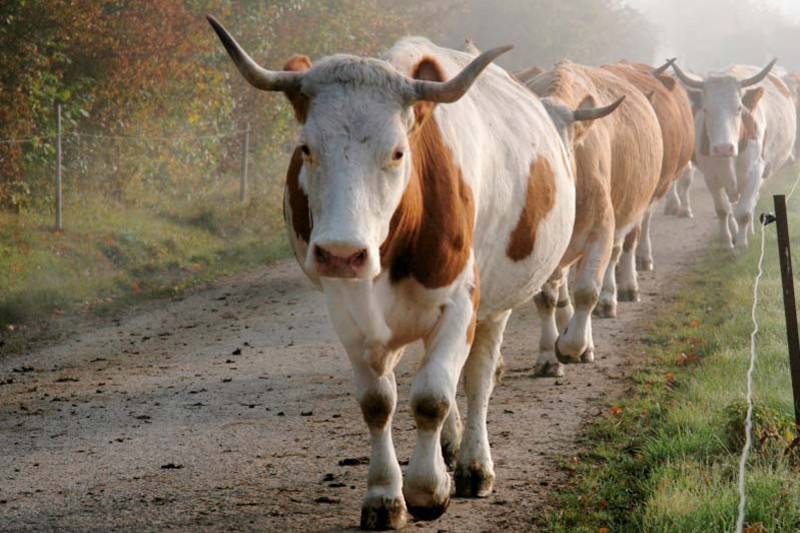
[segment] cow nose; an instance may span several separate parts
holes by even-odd
[[[316,245],[314,249],[314,255],[320,275],[331,277],[342,277],[346,278],[357,277],[367,262],[368,256],[368,252],[366,248],[355,246],[340,244],[328,244],[326,245]]]
[[[712,155],[716,157],[732,157],[736,155],[735,153],[736,149],[732,143],[720,143],[722,144],[717,144],[712,147]]]

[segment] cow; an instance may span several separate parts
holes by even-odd
[[[795,144],[793,151],[793,161],[796,162],[800,161],[800,72],[785,73],[781,78],[781,79],[787,86],[792,94],[792,97],[798,117]]]
[[[703,79],[686,74],[677,64],[673,63],[674,72],[690,90],[690,94],[699,110],[695,118],[696,141],[695,146],[695,157],[714,201],[719,223],[721,246],[741,252],[747,247],[749,237],[754,231],[754,211],[762,183],[792,159],[797,126],[797,116],[791,93],[783,81],[770,73],[776,59],[763,68],[738,65],[731,66],[723,72],[710,74]]]
[[[437,46],[419,36],[399,40],[381,59],[334,54],[313,64],[306,56],[292,56],[282,71],[269,71],[253,61],[216,20],[209,19],[243,77],[258,89],[285,93],[302,128],[287,173],[284,210],[290,242],[302,271],[324,294],[332,324],[348,355],[355,377],[356,396],[369,430],[372,448],[366,492],[361,511],[361,527],[369,529],[401,528],[409,513],[422,521],[436,519],[449,507],[451,483],[443,453],[456,458],[455,491],[458,496],[483,497],[491,494],[495,475],[485,422],[504,330],[512,309],[530,299],[545,282],[567,247],[575,218],[575,187],[566,149],[538,99],[491,61],[511,47],[493,49],[477,57]],[[410,404],[418,440],[403,478],[392,441],[391,427],[397,400],[395,368],[406,346],[422,338],[426,350],[410,389]],[[462,440],[455,393],[463,367],[468,412]]]
[[[615,269],[625,236],[638,225],[646,212],[658,184],[663,154],[661,132],[657,117],[646,97],[633,85],[608,71],[563,60],[552,69],[528,81],[527,86],[541,98],[570,152],[576,178],[576,221],[567,251],[543,290],[534,300],[542,322],[541,345],[535,368],[535,376],[561,376],[564,372],[563,363],[592,362],[595,354],[591,326],[592,311],[598,306],[603,316],[616,316],[617,296]],[[620,292],[637,293],[633,254],[621,266]],[[571,304],[567,288],[567,274],[570,266],[578,262]]]
[[[672,76],[664,73],[674,60],[669,60],[658,69],[649,65],[624,61],[611,65],[604,65],[602,68],[626,80],[647,95],[658,119],[661,130],[663,145],[663,156],[659,182],[651,201],[651,207],[644,215],[641,226],[634,229],[626,239],[622,254],[635,253],[637,270],[653,270],[652,247],[650,233],[651,218],[654,205],[666,195],[675,181],[691,172],[691,159],[694,147],[694,124],[690,101],[685,91]],[[624,294],[625,299],[638,301],[639,294]],[[638,246],[633,250],[638,236]]]

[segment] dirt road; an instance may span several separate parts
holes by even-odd
[[[49,346],[0,361],[0,531],[102,532],[107,531],[347,531],[357,526],[366,479],[367,432],[353,395],[350,366],[330,326],[321,294],[313,291],[292,261],[284,261],[176,301],[159,302],[131,310],[119,319],[81,326],[75,333]],[[557,465],[578,446],[582,426],[624,391],[630,362],[643,353],[639,340],[641,326],[674,291],[676,275],[693,266],[717,225],[704,183],[694,184],[694,220],[655,216],[653,239],[657,271],[641,274],[642,304],[620,304],[620,319],[595,321],[597,363],[569,368],[566,379],[533,379],[530,374],[538,345],[538,321],[532,303],[517,311],[509,324],[503,349],[507,371],[490,404],[490,429],[497,476],[494,495],[484,500],[454,499],[448,512],[438,522],[409,524],[409,531],[528,531],[544,500],[566,477]],[[406,398],[420,353],[416,348],[408,353],[398,369],[400,398],[394,431],[400,461],[409,459],[415,434]]]

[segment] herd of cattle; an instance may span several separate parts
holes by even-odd
[[[667,209],[680,216],[692,216],[686,193],[695,168],[701,170],[716,205],[723,247],[742,249],[754,230],[753,213],[762,181],[799,155],[797,111],[800,78],[771,74],[775,61],[762,69],[739,65],[703,78],[683,72],[672,60],[660,68],[625,61],[596,68],[563,60],[548,70],[535,67],[511,73],[491,63],[510,46],[479,53],[469,42],[465,52],[438,47],[422,37],[403,38],[380,59],[335,54],[313,64],[306,56],[293,56],[280,72],[257,65],[216,20],[208,19],[243,76],[258,89],[285,93],[302,128],[287,174],[284,209],[291,244],[303,272],[323,291],[334,328],[354,369],[357,398],[370,433],[372,452],[360,526],[369,529],[400,528],[410,514],[419,520],[434,520],[447,509],[452,491],[448,468],[454,468],[455,495],[480,498],[492,493],[494,472],[486,424],[488,403],[500,368],[502,335],[512,310],[533,297],[541,319],[541,344],[535,372],[541,376],[563,376],[565,363],[593,361],[592,316],[615,317],[618,300],[638,300],[637,269],[653,269],[649,231],[654,204],[668,195]],[[410,405],[419,435],[403,479],[392,440],[392,423],[397,397],[394,369],[408,344],[423,339],[426,352],[411,386]],[[468,408],[466,424],[461,423],[455,398],[462,372]],[[571,266],[577,268],[571,292],[566,285]]]

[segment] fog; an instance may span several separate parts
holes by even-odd
[[[536,64],[546,66],[563,57],[586,63],[599,63],[627,59],[661,64],[665,58],[678,56],[680,64],[697,71],[720,70],[733,63],[762,65],[775,57],[779,58],[779,65],[790,71],[800,69],[800,3],[796,0],[572,0],[561,2],[548,2],[540,0],[508,0],[499,3],[476,0],[465,0],[451,17],[446,42],[451,46],[460,46],[464,36],[472,36],[479,46],[487,47],[503,42],[511,42],[518,48],[505,59],[505,65],[513,69]]]

